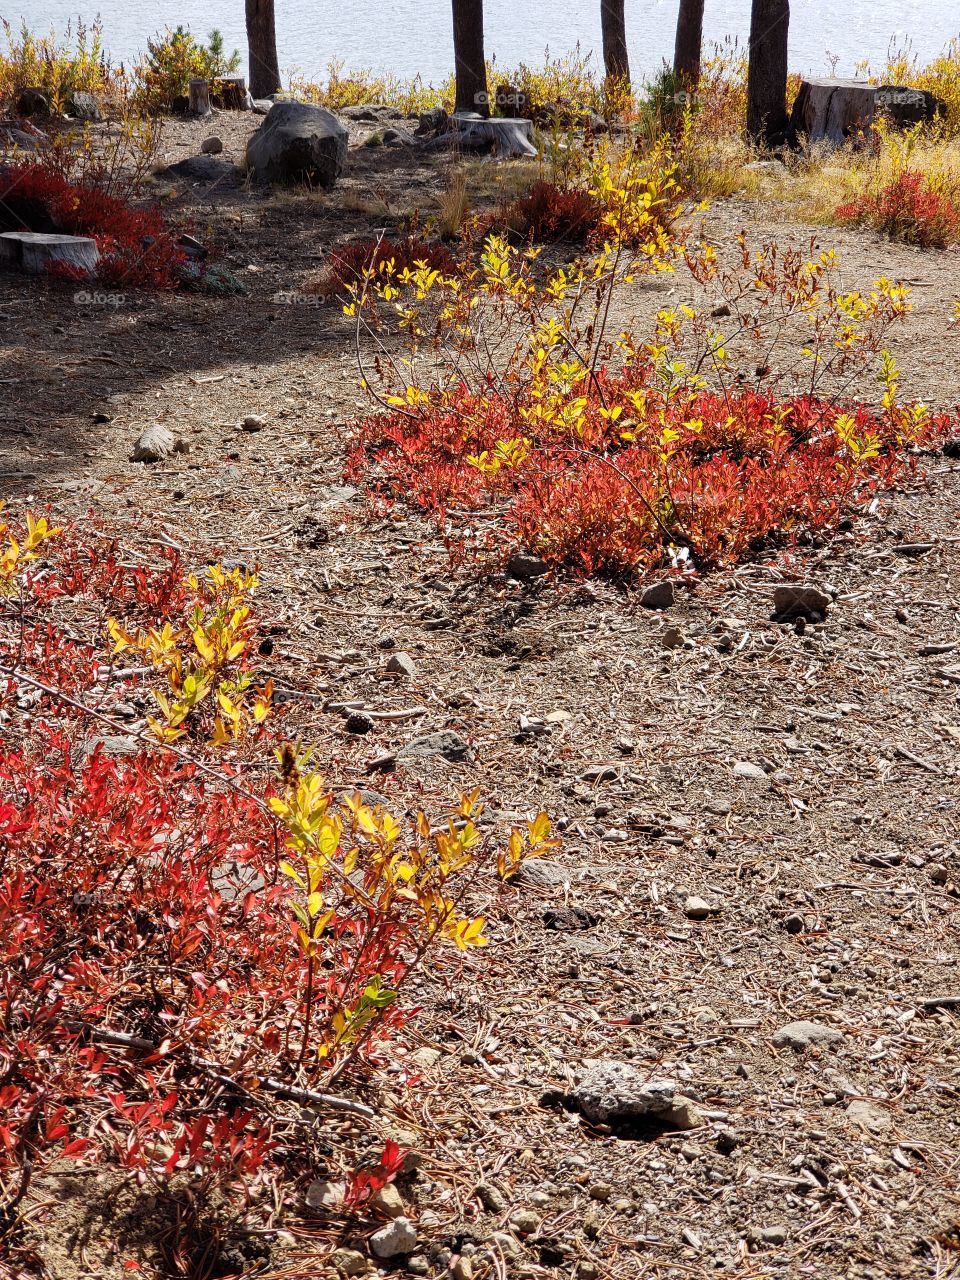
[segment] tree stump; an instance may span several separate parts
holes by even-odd
[[[98,265],[99,255],[95,241],[91,238],[39,232],[20,231],[0,233],[0,265],[30,274],[45,274],[54,263],[77,269],[88,275],[92,275]]]
[[[451,119],[450,123],[460,142],[470,146],[479,143],[491,143],[499,157],[535,157],[539,154],[532,144],[533,125],[531,120],[522,118],[493,118],[485,119],[479,116],[457,113]]]
[[[212,114],[210,100],[209,82],[204,79],[194,79],[189,81],[188,104],[188,110],[190,114],[202,117],[206,117]]]
[[[943,111],[943,104],[932,94],[926,91],[904,87],[871,84],[863,81],[824,78],[803,80],[792,110],[790,125],[791,142],[803,137],[810,143],[825,141],[837,146],[866,137],[877,115],[882,113],[898,128],[933,119]]]
[[[247,89],[246,80],[242,74],[219,77],[215,82],[215,90],[223,108],[230,110],[247,111],[252,109],[251,99]]]

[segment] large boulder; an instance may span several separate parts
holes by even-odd
[[[255,181],[286,184],[306,182],[328,188],[332,186],[342,171],[347,155],[348,132],[330,111],[314,105],[287,101],[274,103],[261,126],[248,142],[246,154],[248,170]]]
[[[803,80],[793,106],[790,123],[790,136],[793,143],[803,138],[809,144],[825,141],[836,146],[865,139],[878,115],[883,113],[896,127],[905,127],[923,121],[932,120],[944,110],[943,103],[928,91],[903,87],[876,85],[863,81],[828,78]]]

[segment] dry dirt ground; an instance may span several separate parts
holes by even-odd
[[[185,190],[173,205],[219,246],[250,292],[240,299],[130,293],[121,306],[75,306],[68,287],[10,277],[1,282],[0,490],[13,505],[51,503],[57,516],[118,527],[131,554],[149,558],[152,538],[170,538],[198,562],[215,554],[262,566],[261,606],[275,637],[272,671],[279,686],[384,710],[425,705],[425,715],[357,738],[318,700],[295,702],[299,731],[334,782],[375,787],[395,805],[441,814],[460,792],[480,788],[495,840],[520,816],[544,807],[564,831],[563,848],[528,870],[491,911],[489,949],[418,987],[425,1006],[408,1045],[390,1053],[397,1083],[379,1099],[427,1157],[419,1174],[401,1185],[421,1242],[401,1273],[441,1275],[463,1253],[477,1276],[516,1277],[938,1277],[960,1275],[960,861],[958,851],[960,692],[960,466],[946,457],[926,458],[926,474],[833,543],[781,568],[753,565],[704,580],[665,615],[642,610],[630,589],[549,581],[527,586],[450,567],[438,538],[413,515],[375,516],[342,476],[346,424],[359,407],[354,355],[337,311],[272,301],[279,290],[297,289],[337,240],[390,222],[362,202],[380,198],[390,211],[433,200],[450,161],[415,167],[401,154],[353,148],[347,178],[329,197]],[[851,282],[883,274],[913,282],[917,308],[895,341],[908,392],[949,409],[960,396],[960,342],[949,326],[954,255],[893,248],[868,235],[805,229],[732,201],[709,214],[714,230],[835,244]],[[627,1062],[693,1098],[702,1123],[688,1132],[603,1133],[557,1102],[592,1060]],[[57,1280],[114,1276],[117,1218],[93,1216],[76,1228],[78,1190],[48,1180],[34,1232]],[[809,576],[835,595],[825,623],[802,633],[771,621],[773,587],[780,577]],[[450,729],[470,746],[463,760],[436,758],[370,778],[367,762],[419,734]],[[189,442],[191,453],[149,468],[126,460],[142,426],[165,420]],[[811,1020],[841,1033],[829,1046],[777,1049],[774,1034],[796,1020]],[[167,160],[196,152],[202,125],[170,127]],[[383,674],[391,648],[412,654],[417,675],[403,684]],[[246,121],[216,127],[238,159]],[[267,420],[256,435],[237,430],[246,413]],[[709,915],[691,919],[690,896],[705,899]],[[343,1241],[364,1247],[364,1233],[344,1226]]]

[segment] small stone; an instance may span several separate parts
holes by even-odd
[[[244,417],[241,423],[241,429],[246,432],[251,433],[261,432],[267,424],[263,417],[251,414]]]
[[[428,1275],[430,1271],[430,1264],[428,1258],[423,1255],[418,1254],[409,1257],[406,1263],[406,1270],[410,1273],[416,1275]]]
[[[357,1250],[346,1248],[337,1248],[330,1259],[330,1263],[337,1271],[341,1275],[345,1277],[355,1277],[366,1273],[368,1264],[365,1256]]]
[[[784,927],[789,934],[795,935],[803,932],[805,925],[805,921],[803,915],[798,913],[792,913],[785,918],[784,923]]]
[[[728,1126],[719,1126],[716,1132],[716,1147],[719,1153],[723,1155],[730,1155],[740,1145],[741,1141],[739,1134],[734,1130]]]
[[[788,1024],[777,1031],[773,1036],[773,1044],[779,1048],[787,1047],[799,1050],[804,1050],[812,1046],[829,1046],[843,1041],[846,1037],[839,1030],[813,1021],[802,1020]]]
[[[506,1200],[498,1188],[489,1183],[479,1183],[476,1188],[476,1195],[485,1209],[492,1213],[502,1213],[506,1207]]]
[[[217,155],[223,152],[223,140],[218,136],[212,135],[204,138],[200,145],[200,152],[204,155]]]
[[[845,1113],[848,1120],[867,1132],[879,1135],[890,1129],[893,1122],[888,1112],[865,1099],[854,1099],[847,1107]]]
[[[450,1272],[453,1280],[473,1280],[474,1272],[472,1262],[468,1257],[462,1255],[451,1265]]]
[[[520,551],[514,553],[507,562],[506,571],[508,576],[520,580],[527,580],[544,575],[549,572],[549,566],[538,557],[527,552]]]
[[[533,1210],[520,1208],[511,1214],[509,1220],[510,1225],[518,1232],[525,1235],[531,1234],[537,1230],[540,1224],[539,1215]]]
[[[316,1210],[335,1210],[342,1204],[344,1193],[344,1187],[342,1183],[323,1180],[318,1180],[311,1183],[307,1189],[305,1197],[305,1201],[308,1208]]]
[[[793,621],[801,617],[808,622],[821,620],[825,617],[832,598],[817,587],[794,584],[786,584],[777,587],[774,592],[774,616],[777,621]]]
[[[417,1244],[417,1232],[409,1218],[400,1216],[373,1234],[370,1240],[370,1247],[375,1256],[382,1259],[387,1259],[411,1253]]]
[[[371,1198],[371,1204],[374,1210],[388,1218],[395,1219],[404,1215],[405,1209],[403,1200],[394,1183],[387,1183],[376,1192]]]
[[[416,677],[416,665],[412,657],[406,651],[399,651],[391,655],[386,665],[386,671],[393,673],[412,679]]]
[[[750,762],[744,761],[737,761],[734,765],[733,770],[734,774],[739,777],[752,780],[767,780],[767,775],[763,769],[759,766]]]
[[[613,1188],[611,1184],[607,1182],[598,1182],[591,1185],[588,1192],[591,1199],[602,1202],[608,1201],[612,1194]]]
[[[639,600],[640,605],[648,609],[663,610],[673,606],[675,598],[675,591],[673,581],[666,580],[647,587],[641,594]]]
[[[673,1129],[680,1131],[686,1131],[700,1128],[704,1123],[703,1117],[692,1100],[677,1094],[674,1099],[671,1107],[660,1114],[659,1118]]]
[[[597,1280],[600,1274],[599,1269],[596,1264],[589,1260],[583,1260],[578,1263],[577,1274],[578,1280]]]
[[[506,1232],[497,1231],[493,1233],[491,1237],[491,1241],[507,1261],[511,1261],[517,1258],[520,1253],[520,1247],[517,1241],[513,1236]]]
[[[752,1227],[748,1229],[747,1234],[748,1243],[756,1247],[761,1247],[765,1245],[774,1246],[783,1245],[787,1239],[787,1231],[784,1226],[776,1225],[762,1227]]]
[[[410,1061],[425,1069],[429,1069],[435,1066],[442,1056],[441,1050],[429,1046],[422,1046],[410,1055]]]
[[[694,895],[687,897],[684,906],[684,913],[689,919],[700,920],[706,919],[715,912],[716,908],[702,898]]]
[[[469,746],[458,733],[448,730],[443,730],[419,736],[403,746],[397,754],[397,759],[404,760],[426,758],[433,756],[439,756],[450,761],[461,761],[469,755]]]
[[[187,453],[190,447],[168,427],[164,424],[156,423],[148,426],[143,430],[134,445],[130,460],[134,462],[154,463],[162,460],[174,453]]]
[[[731,814],[731,807],[730,803],[724,800],[708,800],[704,806],[706,811],[717,816],[725,816]]]
[[[684,638],[682,633],[678,627],[671,626],[664,631],[661,637],[661,643],[664,648],[669,649],[675,649],[683,645]]]

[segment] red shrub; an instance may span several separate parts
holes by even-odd
[[[92,186],[73,184],[40,163],[27,161],[0,167],[0,213],[6,229],[56,230],[65,234],[89,236],[96,241],[100,256],[98,278],[106,284],[140,286],[165,289],[177,287],[184,256],[173,238],[164,229],[160,212],[155,208],[137,208]],[[77,278],[74,272],[57,271],[64,278]]]
[[[442,244],[430,243],[412,233],[395,240],[387,237],[357,241],[333,250],[329,256],[329,265],[317,285],[317,292],[333,292],[344,289],[360,281],[368,271],[377,270],[392,261],[398,272],[406,268],[413,270],[419,262],[432,269],[447,273],[455,267],[455,259]]]
[[[838,221],[871,226],[893,239],[925,247],[945,248],[960,241],[960,208],[922,172],[903,170],[893,181],[874,194],[865,195],[838,207],[835,214]]]
[[[455,405],[379,415],[360,424],[351,460],[352,475],[365,475],[377,493],[417,504],[449,525],[463,513],[496,504],[511,539],[552,563],[579,573],[629,573],[660,561],[668,545],[687,546],[698,568],[733,562],[760,549],[787,543],[803,531],[827,528],[910,465],[895,417],[808,397],[777,401],[772,395],[753,392],[702,394],[691,404],[683,398],[666,401],[650,387],[649,370],[639,362],[621,374],[570,390],[589,399],[579,438],[530,425],[538,421],[527,405],[487,395],[481,400],[463,391]],[[624,434],[599,412],[602,404],[625,404],[640,386],[647,393],[645,420]],[[499,467],[479,467],[473,463],[485,450],[492,458],[502,441],[524,442],[520,459]],[[836,423],[845,428],[850,416],[858,449],[869,436],[877,441],[878,454],[857,462]],[[946,420],[933,418],[924,429],[932,438],[946,430]]]
[[[603,210],[601,202],[584,190],[561,188],[549,182],[540,180],[533,185],[527,195],[519,198],[507,206],[502,215],[502,222],[518,236],[535,241],[555,241],[566,240],[582,243],[587,241],[597,226]]]

